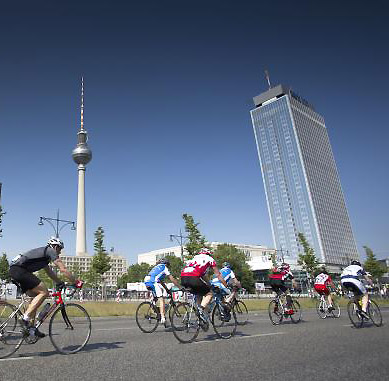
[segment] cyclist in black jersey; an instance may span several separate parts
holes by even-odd
[[[11,262],[9,273],[12,279],[20,284],[22,291],[33,298],[26,311],[21,321],[27,330],[32,328],[34,334],[38,337],[44,337],[45,335],[32,325],[37,311],[39,307],[50,294],[46,286],[33,272],[43,269],[51,279],[58,284],[64,283],[49,266],[51,262],[74,284],[76,281],[72,273],[68,271],[59,256],[60,252],[64,248],[64,244],[62,240],[53,236],[49,240],[46,246],[33,249],[23,254],[16,256]]]

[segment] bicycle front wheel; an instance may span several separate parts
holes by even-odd
[[[217,303],[214,307],[212,311],[211,317],[213,327],[218,337],[223,339],[227,339],[231,338],[235,334],[237,327],[237,322],[236,317],[235,310],[227,311],[221,304]]]
[[[316,304],[316,310],[318,315],[321,319],[325,319],[327,316],[327,307],[323,301],[322,300],[318,300]]]
[[[182,302],[175,305],[174,310],[171,321],[173,333],[179,342],[184,343],[190,343],[194,341],[198,336],[200,327],[199,322],[199,318],[196,311],[190,304],[185,302]]]
[[[299,323],[301,320],[302,312],[300,304],[297,300],[293,300],[292,303],[293,314],[289,316],[294,324]]]
[[[73,303],[69,303],[61,306],[56,310],[50,320],[49,327],[49,333],[50,339],[54,347],[62,354],[72,354],[81,350],[89,341],[91,333],[91,320],[86,310],[80,305]]]
[[[22,327],[17,314],[11,317],[12,314],[16,311],[16,307],[6,302],[0,302],[0,359],[5,358],[11,355],[17,351],[21,345],[23,341],[25,336],[25,332]]]
[[[354,327],[358,328],[362,327],[363,323],[363,319],[360,314],[359,312],[359,308],[358,307],[354,301],[350,300],[347,306],[348,315],[352,324],[354,325]]]
[[[237,324],[240,325],[246,325],[248,322],[248,310],[244,302],[238,299],[234,305],[234,310],[236,314]]]
[[[331,312],[332,316],[335,318],[339,318],[341,314],[340,306],[337,303],[333,302],[332,307],[334,308]]]
[[[382,317],[379,306],[378,305],[374,300],[370,300],[369,304],[368,305],[368,314],[373,324],[378,327],[382,325]]]
[[[271,300],[269,304],[268,311],[269,317],[273,325],[278,325],[282,322],[283,318],[283,311],[282,307],[278,301],[276,300]]]
[[[136,311],[136,321],[138,326],[142,332],[147,333],[151,333],[155,331],[159,323],[159,314],[157,308],[152,303],[148,302],[142,302],[138,307]]]

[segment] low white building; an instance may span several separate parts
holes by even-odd
[[[110,258],[111,269],[103,275],[107,286],[117,286],[117,278],[121,276],[127,272],[128,266],[126,258],[114,252],[110,251],[108,254]],[[74,256],[66,255],[63,250],[60,255],[61,260],[62,260],[67,268],[71,271],[75,265],[80,271],[85,272],[89,271],[91,267],[93,256],[89,255],[84,255],[82,256],[78,255]]]
[[[235,243],[228,243],[230,245],[234,245],[238,249],[244,252],[247,262],[252,270],[252,271],[270,269],[272,265],[272,256],[275,252],[275,249],[270,249],[264,246],[260,245],[239,244]],[[181,246],[174,246],[143,253],[138,255],[138,264],[142,263],[146,263],[150,265],[155,265],[158,260],[168,255],[173,255],[177,257],[181,257]],[[206,245],[215,249],[223,243],[219,242],[210,242]],[[184,247],[184,257],[187,253]]]

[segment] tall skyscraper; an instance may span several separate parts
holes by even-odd
[[[77,218],[77,227],[76,250],[76,255],[81,256],[86,255],[86,232],[85,209],[85,176],[86,166],[92,158],[92,152],[87,144],[88,137],[87,132],[84,128],[84,83],[82,77],[81,90],[81,121],[80,130],[78,133],[78,142],[76,147],[72,152],[73,159],[78,166],[78,195]]]
[[[359,258],[335,162],[323,117],[314,110],[313,106],[296,94],[289,88],[279,84],[254,98],[255,109],[251,110],[251,115],[260,163],[275,247],[283,252],[284,256],[292,263],[296,263],[299,253],[303,251],[298,239],[298,234],[302,232],[314,250],[319,262],[329,265],[348,265],[352,259]]]

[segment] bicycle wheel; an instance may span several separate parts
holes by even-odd
[[[297,300],[292,300],[292,304],[293,314],[289,316],[294,324],[299,323],[301,320],[302,312],[300,304]]]
[[[0,302],[0,359],[5,358],[11,355],[17,351],[21,345],[23,341],[25,336],[25,332],[22,327],[17,314],[16,314],[11,318],[12,313],[16,310],[16,307],[11,304],[4,302]]]
[[[159,323],[160,318],[159,313],[155,305],[150,302],[143,302],[137,307],[136,314],[136,322],[141,331],[145,333],[151,333],[155,331]]]
[[[174,336],[176,337],[179,342],[184,343],[190,343],[194,341],[198,336],[200,327],[199,322],[199,318],[195,310],[189,303],[185,302],[181,302],[175,305],[171,323]]]
[[[370,300],[367,311],[370,318],[373,324],[378,327],[382,325],[382,317],[379,306],[378,305],[374,300]]]
[[[236,314],[237,324],[240,325],[244,325],[248,323],[248,310],[244,302],[240,300],[237,300],[233,307]]]
[[[325,319],[327,316],[327,307],[325,301],[324,303],[321,299],[317,301],[316,306],[316,310],[318,315],[321,319]]]
[[[86,310],[80,305],[73,303],[68,303],[56,309],[50,320],[49,327],[49,333],[50,339],[54,347],[62,354],[72,354],[81,350],[88,343],[91,333],[91,320]]]
[[[237,323],[235,310],[226,311],[222,304],[216,303],[212,310],[211,317],[212,324],[215,331],[218,337],[223,339],[227,339],[231,338],[235,334],[237,327]]]
[[[354,301],[350,300],[347,306],[348,315],[350,319],[352,324],[357,328],[358,328],[362,327],[363,323],[363,319],[359,313],[359,310],[357,305]]]
[[[283,311],[282,307],[279,302],[275,299],[271,301],[270,301],[269,305],[268,310],[269,317],[273,325],[278,325],[282,322],[283,318]]]
[[[331,311],[331,313],[332,317],[337,318],[339,318],[341,314],[340,306],[336,303],[334,301],[332,305],[334,309],[334,310]]]

